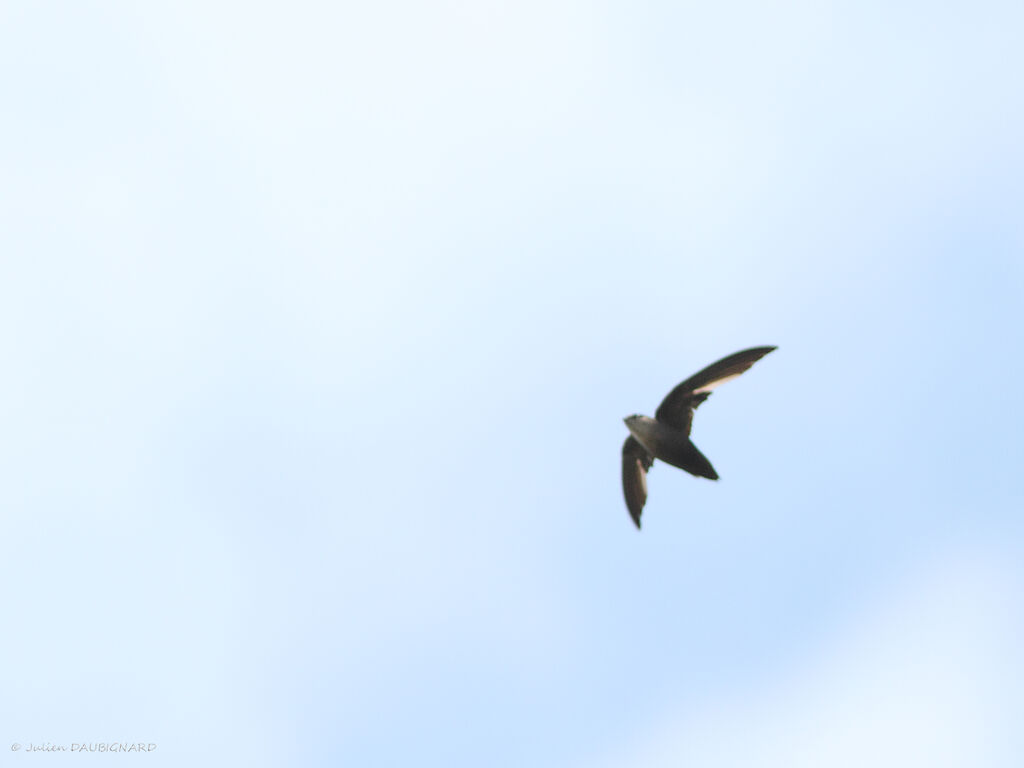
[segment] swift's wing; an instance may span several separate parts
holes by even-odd
[[[675,387],[665,398],[659,406],[655,414],[656,419],[670,426],[680,429],[689,435],[694,409],[707,398],[715,387],[744,373],[756,362],[777,348],[771,345],[744,350],[728,356],[708,366]]]
[[[622,450],[622,477],[623,489],[627,507],[634,522],[639,530],[641,514],[647,498],[647,490],[646,475],[653,462],[653,457],[641,443],[631,436],[624,442]]]

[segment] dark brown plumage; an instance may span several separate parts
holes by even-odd
[[[708,366],[676,386],[659,405],[654,419],[636,414],[624,419],[631,433],[622,446],[622,482],[627,507],[636,526],[640,529],[640,517],[647,498],[646,476],[654,460],[658,459],[698,476],[716,480],[718,475],[709,461],[696,447],[689,438],[695,409],[708,398],[713,389],[723,383],[742,374],[756,362],[777,348],[771,345],[744,350],[726,357]]]

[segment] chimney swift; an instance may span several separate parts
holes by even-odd
[[[717,480],[718,475],[709,461],[689,439],[694,410],[709,397],[712,389],[725,382],[739,376],[765,355],[775,350],[776,346],[763,346],[740,351],[713,363],[676,386],[659,405],[654,418],[636,414],[623,419],[631,434],[622,447],[622,482],[627,507],[634,522],[639,530],[641,513],[647,497],[646,475],[654,460],[658,459],[700,477]]]

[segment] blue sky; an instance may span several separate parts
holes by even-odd
[[[6,555],[0,563],[0,603],[10,622],[0,641],[0,751],[10,764],[45,759],[7,746],[112,741],[157,743],[147,765],[588,766],[1014,766],[1022,750],[1024,634],[1020,379],[1024,310],[1021,10],[1011,3],[554,3],[9,3],[0,10],[0,166],[0,430],[0,499]],[[652,411],[672,385],[724,354],[764,343],[780,348],[701,407],[692,435],[723,478],[713,484],[655,464],[642,534],[632,529],[618,485],[624,415]]]

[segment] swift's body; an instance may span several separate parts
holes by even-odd
[[[777,348],[771,345],[743,350],[720,360],[697,373],[675,387],[660,404],[653,418],[636,414],[623,419],[631,434],[622,447],[622,477],[625,500],[632,519],[639,529],[641,513],[647,497],[646,475],[655,458],[699,477],[717,480],[719,476],[708,459],[700,452],[690,439],[694,410],[710,396],[711,390],[723,383],[742,374],[756,362]]]

